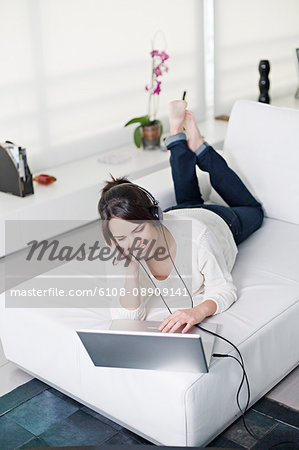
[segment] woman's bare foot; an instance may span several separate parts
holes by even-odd
[[[195,120],[193,112],[186,110],[185,113],[185,119],[183,125],[186,131],[187,135],[187,140],[189,148],[194,152],[204,143],[204,139],[201,135],[196,123]]]
[[[185,113],[187,105],[187,102],[183,100],[176,100],[169,103],[169,116],[170,130],[170,134],[173,135],[184,132],[184,127],[183,125],[185,117]]]

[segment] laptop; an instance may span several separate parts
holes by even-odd
[[[212,354],[215,337],[195,327],[191,328],[188,333],[181,333],[183,326],[174,333],[163,333],[158,329],[162,322],[124,319],[112,320],[109,329],[101,330],[89,329],[75,330],[95,366],[118,368],[169,371],[182,372],[205,373],[209,372],[209,366]],[[204,324],[203,327],[215,333],[217,332],[217,324]]]

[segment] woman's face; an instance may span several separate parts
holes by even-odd
[[[115,241],[119,247],[125,250],[125,252],[129,252],[138,257],[148,257],[153,254],[158,238],[158,233],[156,228],[152,225],[151,221],[139,221],[139,223],[135,223],[122,219],[114,217],[109,220],[109,228]],[[153,245],[153,240],[156,240],[155,245]]]

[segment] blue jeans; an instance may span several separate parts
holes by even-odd
[[[255,231],[261,227],[264,216],[264,212],[262,206],[249,191],[234,171],[230,169],[225,160],[210,145],[206,148],[198,155],[189,149],[185,134],[181,133],[167,139],[165,143],[167,147],[171,152],[170,161],[177,205],[163,210],[166,212],[174,209],[189,208],[202,208],[210,210],[216,213],[229,225],[237,246]],[[209,173],[211,185],[215,190],[229,206],[204,204],[201,194],[196,173],[196,163],[201,170]]]

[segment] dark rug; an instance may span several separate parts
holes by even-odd
[[[47,385],[37,379],[33,379],[0,398],[0,450],[8,450],[30,448],[121,445],[154,445],[148,441],[79,403]],[[246,414],[246,422],[250,428],[260,439],[257,440],[247,433],[240,418],[236,421],[212,442],[208,446],[213,448],[281,449],[299,450],[299,412],[264,397],[251,408]]]

